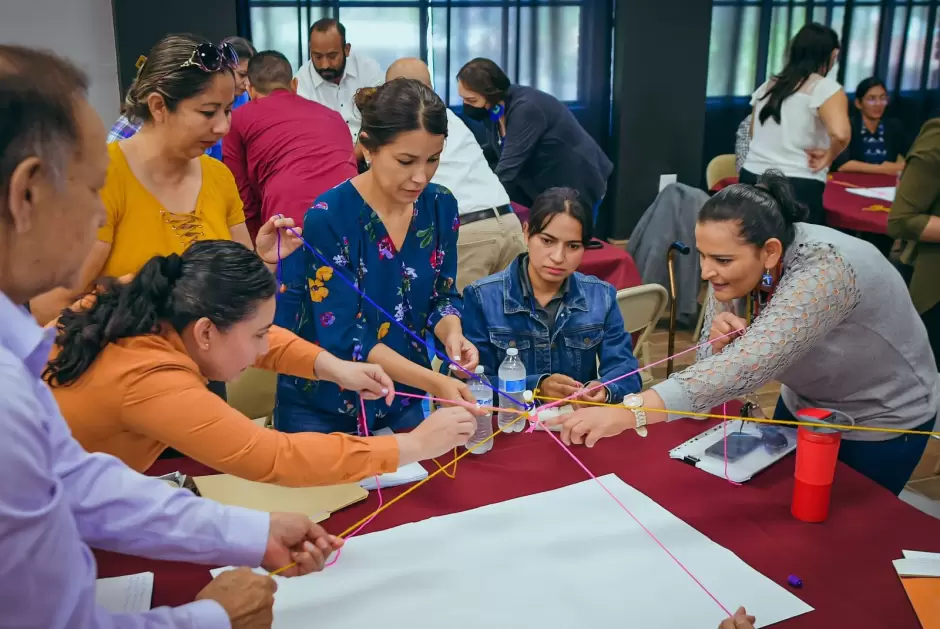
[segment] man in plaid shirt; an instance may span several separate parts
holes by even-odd
[[[113,125],[110,130],[107,137],[107,143],[115,142],[132,137],[140,128],[141,124],[130,120],[127,116],[122,114]]]

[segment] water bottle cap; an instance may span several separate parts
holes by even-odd
[[[516,356],[518,355],[518,351],[515,347],[511,347],[507,349],[507,356]]]
[[[528,390],[527,390],[523,392],[523,398],[525,402],[532,402],[534,398],[532,391]]]
[[[481,365],[479,365],[475,368],[474,373],[479,375],[484,373],[484,367]]]

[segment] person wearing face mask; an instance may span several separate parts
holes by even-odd
[[[298,82],[296,94],[321,104],[339,113],[347,124],[354,144],[357,144],[361,123],[361,113],[356,103],[356,94],[360,89],[373,87],[383,84],[385,77],[378,63],[368,56],[351,52],[351,45],[346,40],[346,30],[343,24],[332,18],[323,18],[312,24],[309,33],[309,52],[310,60],[301,67],[296,76]]]
[[[794,199],[791,186],[780,173],[768,172],[757,185],[735,184],[714,195],[701,209],[696,228],[696,243],[702,262],[702,276],[714,289],[707,305],[702,341],[713,341],[699,350],[696,363],[639,395],[625,397],[623,409],[603,408],[581,409],[563,420],[563,439],[592,446],[599,439],[695,412],[705,412],[736,397],[749,394],[775,379],[783,385],[774,418],[790,421],[801,408],[818,407],[844,412],[859,426],[933,431],[936,420],[940,380],[925,328],[912,303],[901,275],[873,245],[831,229],[803,222],[808,210]],[[903,489],[926,446],[928,436],[856,431],[843,433],[838,458],[897,495]]]
[[[100,194],[108,215],[82,271],[82,291],[101,277],[120,277],[137,272],[152,256],[181,253],[195,241],[207,239],[231,239],[253,248],[245,222],[242,203],[232,174],[222,163],[204,154],[227,133],[235,88],[234,70],[238,60],[231,45],[218,46],[189,35],[169,35],[155,45],[127,94],[127,108],[134,118],[144,121],[140,131],[131,138],[107,145],[110,161],[106,183]],[[58,289],[31,302],[33,315],[43,324],[55,318],[61,310],[72,304],[81,292]],[[276,262],[276,223],[268,222],[258,240],[257,251],[265,260]],[[281,240],[282,253],[293,250],[300,242],[286,232]]]
[[[539,195],[534,202],[525,231],[528,253],[523,253],[503,271],[475,282],[465,289],[463,320],[467,337],[480,351],[480,363],[490,375],[496,374],[508,348],[516,347],[527,373],[526,388],[548,398],[563,398],[577,393],[586,402],[621,402],[625,395],[639,392],[643,386],[637,374],[589,392],[583,392],[602,381],[608,381],[636,370],[638,366],[616,299],[616,289],[607,282],[576,272],[591,234],[591,218],[574,190],[567,188],[552,188]]]
[[[852,138],[848,147],[833,164],[833,169],[843,172],[851,172],[896,175],[903,171],[905,166],[904,156],[909,148],[902,125],[897,119],[884,117],[885,109],[888,103],[888,95],[884,84],[878,77],[869,77],[860,82],[856,90],[854,103],[858,114],[852,122]]]
[[[475,58],[463,66],[457,75],[459,93],[464,103],[463,112],[467,117],[486,123],[489,147],[499,158],[494,170],[513,201],[529,207],[537,196],[551,187],[564,186],[577,190],[584,205],[590,209],[595,223],[600,204],[606,194],[607,182],[614,166],[592,137],[586,132],[567,107],[556,98],[535,88],[511,84],[509,79],[496,63],[486,58]]]
[[[113,283],[72,310],[65,311],[57,323],[56,347],[44,375],[75,438],[88,452],[103,452],[117,457],[133,469],[144,473],[168,446],[216,470],[250,480],[288,486],[305,486],[351,482],[397,469],[401,465],[437,456],[467,441],[477,425],[473,416],[463,408],[442,409],[408,435],[363,438],[309,433],[290,435],[260,427],[205,388],[206,379],[231,382],[250,366],[333,383],[367,399],[393,399],[392,382],[378,365],[346,362],[272,324],[275,307],[275,280],[256,254],[232,241],[213,240],[195,243],[184,254],[153,257],[131,281]]]
[[[752,96],[751,142],[740,175],[740,182],[753,185],[764,171],[778,170],[789,178],[797,199],[809,208],[808,222],[824,224],[825,215],[822,200],[829,167],[848,145],[852,134],[848,114],[848,100],[842,87],[827,75],[837,61],[840,47],[838,36],[832,29],[820,24],[809,23],[798,32],[790,43],[787,62],[783,70],[759,87]]]
[[[357,98],[362,114],[361,140],[370,169],[321,195],[305,215],[304,232],[319,255],[305,249],[285,260],[281,274],[287,291],[279,297],[275,322],[342,358],[379,364],[408,393],[430,393],[439,399],[475,402],[465,382],[431,371],[427,348],[405,332],[400,324],[422,339],[433,334],[442,352],[471,372],[478,363],[478,350],[464,337],[460,318],[461,298],[456,286],[458,219],[456,200],[449,191],[429,182],[433,178],[447,135],[446,106],[430,88],[415,80],[399,78],[374,89],[360,91]],[[359,407],[356,397],[332,384],[284,376],[279,378],[275,426],[282,431],[357,432]],[[419,401],[402,396],[389,405],[380,401],[368,407],[370,430],[387,427],[396,430],[416,426],[423,420]],[[385,314],[360,295],[360,291],[381,308]],[[355,282],[356,291],[347,282]]]

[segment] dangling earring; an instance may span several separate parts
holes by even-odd
[[[761,287],[764,289],[768,289],[772,288],[773,284],[773,277],[769,269],[766,269],[761,278]]]

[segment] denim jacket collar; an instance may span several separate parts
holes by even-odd
[[[522,253],[503,272],[503,281],[504,313],[508,315],[520,312],[531,312],[530,307],[526,305],[522,287],[519,280],[520,265],[521,261],[526,254]],[[562,303],[562,309],[588,311],[586,300],[576,273],[569,277],[568,288]]]

